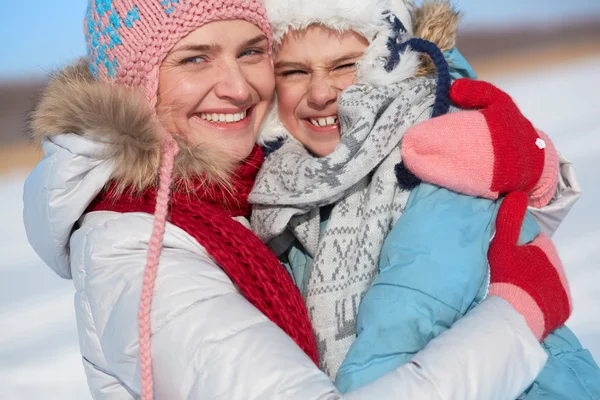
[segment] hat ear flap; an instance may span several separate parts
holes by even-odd
[[[389,0],[390,4],[389,8],[392,13],[396,15],[411,36],[414,35],[413,22],[413,13],[415,9],[415,5],[414,1],[410,0]]]
[[[279,118],[277,103],[277,96],[275,95],[264,119],[259,129],[259,134],[257,138],[257,144],[262,146],[290,137],[289,133],[283,125]]]

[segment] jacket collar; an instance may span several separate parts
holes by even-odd
[[[155,112],[150,107],[142,94],[122,86],[99,82],[93,79],[83,58],[81,61],[58,72],[51,79],[39,102],[30,115],[30,132],[36,143],[56,134],[71,133],[87,137],[106,144],[103,158],[112,161],[114,167],[110,179],[122,188],[131,187],[139,191],[157,184],[161,153],[161,138],[164,131],[159,122]],[[198,144],[191,143],[181,136],[174,136],[181,150],[175,161],[175,178],[180,182],[190,181],[199,176],[204,176],[209,183],[227,183],[235,162],[207,143]]]

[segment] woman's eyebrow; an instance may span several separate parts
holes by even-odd
[[[188,44],[177,48],[172,51],[172,53],[174,53],[186,51],[190,51],[207,52],[216,50],[220,47],[219,46],[215,44],[207,45],[209,44]]]
[[[267,40],[267,37],[263,34],[261,34],[247,41],[244,45],[245,46],[251,46],[253,45]]]
[[[172,51],[173,53],[186,51],[209,52],[215,52],[221,49],[221,46],[217,44],[188,44],[177,48]],[[264,34],[260,34],[255,37],[250,39],[244,43],[241,47],[245,47],[254,45],[263,41],[267,40],[267,38]]]

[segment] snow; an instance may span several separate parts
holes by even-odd
[[[26,171],[16,171],[9,175],[0,177],[0,219],[3,227],[0,231],[0,362],[0,386],[3,399],[11,400],[30,399],[90,399],[79,354],[73,302],[74,291],[72,282],[61,279],[45,266],[28,245],[21,219],[22,204],[21,197]],[[531,72],[501,76],[490,80],[511,94],[526,116],[553,139],[557,148],[575,164],[584,195],[575,206],[554,237],[571,283],[575,311],[568,324],[594,356],[600,361],[600,313],[596,310],[600,300],[600,212],[600,170],[594,161],[600,154],[600,120],[597,116],[600,100],[596,92],[600,85],[600,57],[584,60]]]
[[[6,400],[57,399],[91,399],[87,386],[79,352],[73,302],[74,289],[72,282],[60,278],[42,262],[28,245],[22,221],[22,188],[26,173],[22,171],[0,178],[0,219],[4,228],[0,230],[0,332],[0,387],[1,397]]]
[[[574,163],[583,194],[563,223],[553,238],[557,246],[571,284],[574,312],[567,324],[578,336],[584,346],[592,352],[596,360],[600,363],[600,313],[597,308],[600,303],[600,158],[600,121],[598,114],[600,99],[597,92],[600,87],[600,57],[594,57],[571,64],[549,67],[543,70],[524,74],[516,74],[490,80],[510,94],[523,112],[537,127],[547,133],[553,140],[557,149]]]

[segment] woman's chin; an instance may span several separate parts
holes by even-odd
[[[241,162],[249,156],[255,146],[256,138],[252,131],[242,132],[238,132],[234,134],[225,134],[221,131],[209,132],[205,129],[200,130],[195,130],[190,135],[188,140],[193,143],[204,151],[211,152],[213,156],[226,158],[233,162]]]

